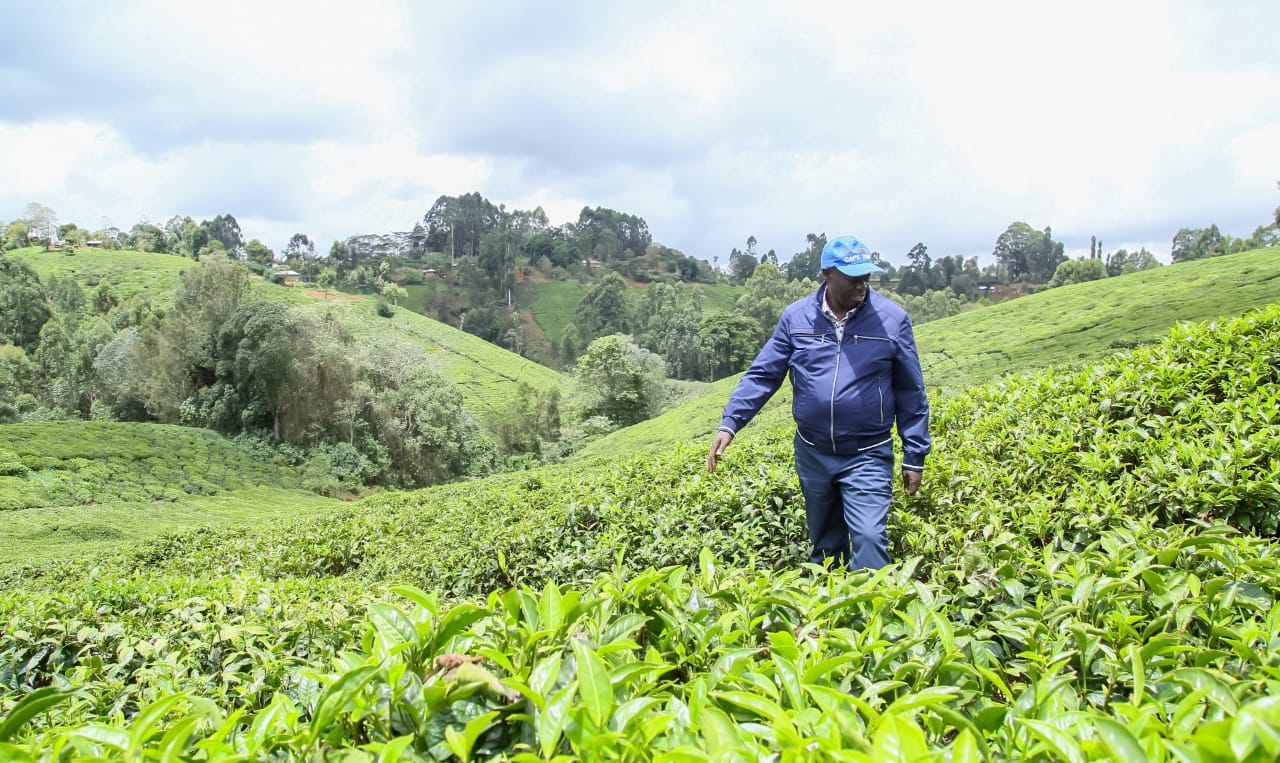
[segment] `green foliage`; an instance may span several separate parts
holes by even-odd
[[[40,330],[51,314],[45,298],[45,291],[38,276],[18,258],[10,258],[0,255],[0,340],[28,350],[35,348]]]
[[[613,272],[607,272],[584,296],[576,309],[574,321],[580,339],[590,341],[596,338],[612,334],[623,334],[629,330],[630,322],[625,296],[626,286],[621,276]]]
[[[1078,259],[1065,261],[1059,264],[1048,284],[1047,288],[1054,288],[1066,285],[1098,280],[1107,277],[1108,273],[1105,264],[1099,259]]]
[[[1203,229],[1182,228],[1175,234],[1171,246],[1171,252],[1172,262],[1177,263],[1198,260],[1220,255],[1225,253],[1223,236],[1215,224]]]
[[[0,563],[33,562],[47,559],[72,558],[91,550],[112,549],[192,527],[240,525],[332,505],[329,501],[301,492],[301,479],[279,452],[231,442],[209,431],[162,425],[71,421],[42,424],[14,424],[0,427],[0,511],[7,530],[0,540]]]
[[[755,320],[758,326],[755,337],[757,345],[762,344],[772,333],[784,309],[794,301],[817,290],[816,283],[807,279],[797,282],[787,283],[778,269],[774,264],[766,262],[757,265],[745,283],[745,291],[737,300],[736,311]]]
[[[1106,260],[1107,275],[1112,276],[1124,275],[1144,270],[1149,270],[1162,267],[1162,263],[1155,259],[1153,254],[1144,247],[1138,251],[1131,253],[1122,248],[1109,255]]]
[[[215,760],[390,754],[429,759],[583,759],[1108,760],[1273,760],[1280,751],[1280,662],[1273,643],[1280,626],[1280,567],[1271,522],[1278,514],[1280,306],[1239,318],[1177,329],[1165,342],[1083,370],[1013,376],[936,402],[935,451],[922,495],[897,502],[890,530],[899,563],[875,572],[828,570],[800,564],[806,547],[786,425],[744,431],[714,475],[705,474],[701,447],[689,446],[588,471],[570,465],[371,500],[331,515],[239,532],[179,534],[90,569],[46,568],[51,590],[0,594],[0,724],[12,756],[197,754]],[[1253,536],[1213,522],[1223,518],[1261,531]]]
[[[916,335],[927,383],[958,388],[985,381],[1007,371],[1100,359],[1118,348],[1159,341],[1177,321],[1201,321],[1221,315],[1237,314],[1249,308],[1280,301],[1280,249],[1274,248],[1203,261],[1181,264],[1035,294],[922,326]]]
[[[574,401],[583,418],[604,416],[618,426],[628,426],[653,416],[663,401],[665,371],[662,358],[637,346],[630,336],[615,334],[594,340],[579,359],[574,370]]]
[[[699,336],[702,352],[708,371],[707,378],[718,379],[727,375],[743,371],[759,351],[762,344],[759,340],[759,323],[750,317],[736,312],[718,312],[705,316],[699,326]]]
[[[1067,259],[1063,243],[1052,241],[1052,232],[1048,227],[1041,233],[1024,222],[1014,222],[998,237],[993,253],[998,263],[1006,268],[1010,277],[1015,280],[1023,279],[1035,283],[1044,283],[1050,279],[1059,265]]]
[[[922,296],[904,295],[889,291],[886,295],[901,305],[908,313],[914,327],[933,321],[959,314],[969,307],[966,301],[956,296],[951,291],[935,290],[926,290]]]

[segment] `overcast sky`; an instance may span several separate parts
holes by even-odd
[[[943,3],[451,2],[367,0],[351,4],[250,2],[0,2],[0,220],[13,220],[32,200],[53,208],[62,222],[127,228],[145,216],[159,224],[176,213],[203,219],[230,212],[246,234],[280,250],[295,231],[309,234],[323,253],[336,238],[410,229],[440,195],[477,191],[508,208],[544,207],[554,224],[575,220],[582,206],[605,206],[644,217],[656,241],[721,265],[751,234],[785,260],[803,247],[806,233],[855,234],[898,265],[918,240],[934,255],[989,255],[998,236],[1014,220],[1050,227],[1072,254],[1087,252],[1092,234],[1108,249],[1146,245],[1165,262],[1176,229],[1216,224],[1226,233],[1246,237],[1280,205],[1280,2],[1077,2]]]

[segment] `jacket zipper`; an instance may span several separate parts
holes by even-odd
[[[830,396],[830,423],[829,427],[833,453],[837,452],[835,429],[835,398],[839,371],[841,366],[843,340],[847,335],[842,332],[836,343],[836,349],[837,355]],[[854,334],[852,336],[855,342],[862,339],[892,342],[893,340],[886,337],[863,336]],[[880,417],[880,424],[884,425],[883,389],[877,384],[880,401],[879,407]]]
[[[837,453],[835,430],[835,398],[837,387],[837,381],[841,363],[844,334],[842,331],[836,343],[836,352],[837,354],[835,368],[833,372],[833,376],[830,397],[830,434],[833,453]]]

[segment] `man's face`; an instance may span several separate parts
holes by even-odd
[[[846,275],[838,270],[834,269],[825,269],[823,274],[828,283],[827,296],[832,307],[840,311],[849,311],[858,306],[866,297],[869,287],[870,274],[856,277]]]

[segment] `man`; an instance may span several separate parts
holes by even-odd
[[[881,568],[889,563],[886,524],[892,492],[894,458],[890,430],[895,421],[903,447],[902,482],[907,494],[917,493],[930,445],[927,398],[909,317],[902,308],[869,288],[870,274],[884,272],[874,263],[866,246],[852,235],[828,241],[822,252],[821,267],[825,283],[815,293],[787,306],[774,332],[734,390],[710,449],[707,471],[712,472],[736,433],[760,411],[789,372],[794,393],[793,414],[798,429],[794,439],[795,461],[805,502],[809,536],[813,546],[810,560],[818,564],[830,558],[854,568]]]

